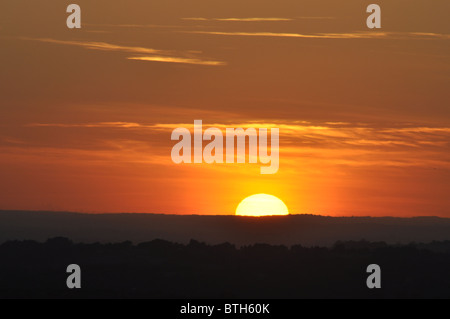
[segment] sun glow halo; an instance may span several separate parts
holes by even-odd
[[[274,196],[265,194],[256,194],[251,196],[250,196],[241,201],[236,210],[236,215],[241,216],[263,217],[264,216],[281,216],[290,215],[287,207],[282,200]]]

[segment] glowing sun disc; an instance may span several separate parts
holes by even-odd
[[[270,216],[281,216],[290,215],[287,207],[282,200],[274,196],[265,194],[257,194],[248,197],[241,201],[236,210],[236,215],[241,216],[251,216],[255,217]]]

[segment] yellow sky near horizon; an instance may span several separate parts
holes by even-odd
[[[334,215],[411,216],[436,215],[449,217],[450,142],[450,23],[447,17],[450,7],[449,1],[377,1],[382,9],[382,30],[368,30],[365,26],[367,2],[352,0],[341,1],[205,1],[154,0],[150,1],[76,1],[82,8],[82,30],[68,30],[65,24],[67,1],[41,0],[33,2],[18,0],[0,3],[0,152],[0,209],[65,210],[88,212],[135,212],[197,214],[231,214],[242,199],[256,193],[268,193],[280,197],[293,213]],[[276,127],[280,128],[280,171],[270,176],[259,174],[260,164],[175,165],[171,160],[171,131],[178,127],[191,128],[196,119],[202,119],[204,127]]]

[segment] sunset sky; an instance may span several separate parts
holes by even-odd
[[[240,201],[250,195],[260,193],[275,195],[285,202],[291,213],[339,216],[450,216],[450,0],[337,1],[333,0],[222,0],[109,0],[39,1],[3,0],[0,6],[0,209],[35,210],[59,210],[83,212],[133,212],[187,214],[233,214]],[[192,127],[194,120],[203,120],[203,127],[276,127],[280,129],[280,168],[276,175],[260,175],[260,164],[173,164],[171,157],[171,131],[178,127]],[[366,27],[366,7],[371,3],[380,4],[382,11],[382,29],[371,30]],[[66,6],[76,2],[82,9],[82,29],[71,30],[66,27]]]

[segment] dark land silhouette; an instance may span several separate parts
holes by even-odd
[[[0,298],[264,298],[450,298],[450,219],[432,217],[414,218],[389,218],[352,217],[338,218],[307,215],[261,218],[245,218],[233,216],[191,216],[136,214],[107,214],[97,215],[57,212],[35,212],[1,211],[0,219]],[[66,286],[66,267],[71,264],[79,264],[82,270],[82,290],[69,290]],[[379,264],[382,270],[382,289],[369,290],[366,285],[366,267],[371,264]]]
[[[13,241],[0,244],[0,298],[187,298],[191,299],[240,298],[264,299],[275,298],[450,298],[450,241],[424,244],[391,245],[381,242],[373,243],[365,241],[338,242],[330,248],[295,245],[290,247],[264,244],[257,244],[238,248],[228,243],[209,245],[192,240],[186,245],[160,240],[155,240],[134,245],[129,242],[110,244],[75,244],[65,238],[52,238],[43,243],[32,241]],[[66,267],[74,262],[81,267],[82,289],[70,290],[66,287]],[[373,263],[380,265],[382,270],[382,288],[371,290],[366,287],[367,266]]]
[[[76,242],[92,243],[97,241],[102,243],[130,241],[134,243],[149,241],[156,238],[186,244],[193,239],[213,245],[228,242],[238,246],[259,243],[278,245],[331,246],[337,241],[345,241],[354,240],[383,241],[389,244],[440,241],[450,240],[450,219],[433,217],[404,218],[338,217],[330,217],[307,215],[295,215],[279,217],[251,218],[232,216],[197,216],[138,214],[85,214],[58,212],[0,211],[0,243],[10,240],[30,240],[43,241],[53,237],[66,237]]]

